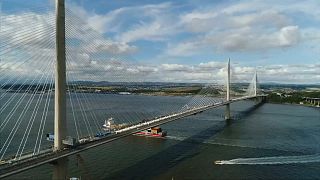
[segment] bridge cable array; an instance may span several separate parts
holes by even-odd
[[[102,125],[106,119],[112,117],[115,123],[125,127],[139,123],[152,120],[157,117],[180,112],[190,109],[224,102],[224,97],[218,92],[215,84],[208,84],[201,88],[196,95],[190,95],[182,98],[178,97],[136,96],[132,98],[122,95],[100,93],[90,89],[90,83],[100,81],[106,82],[101,89],[107,89],[110,85],[122,87],[125,82],[133,90],[138,82],[148,82],[148,72],[142,77],[134,73],[124,74],[124,70],[129,72],[140,68],[144,65],[136,61],[132,57],[119,53],[116,47],[118,44],[107,38],[102,34],[90,27],[86,21],[78,17],[72,10],[66,9],[66,36],[67,118],[68,134],[78,140],[85,138],[91,138],[97,133],[103,132]],[[46,140],[46,134],[53,132],[54,100],[55,32],[55,23],[54,6],[35,7],[30,11],[25,11],[17,16],[9,12],[1,13],[0,20],[0,67],[1,71],[0,82],[0,132],[1,136],[0,147],[0,160],[12,157],[18,159],[27,154],[37,155],[51,148],[52,142]]]

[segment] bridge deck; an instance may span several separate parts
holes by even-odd
[[[39,154],[34,156],[29,154],[25,155],[21,159],[9,161],[11,163],[5,163],[0,166],[0,178],[6,177],[29,169],[51,162],[59,159],[65,157],[76,154],[81,152],[110,142],[130,135],[146,129],[170,122],[179,119],[192,115],[214,108],[222,106],[239,101],[244,100],[252,99],[260,97],[266,97],[266,95],[260,95],[256,96],[245,97],[233,99],[229,101],[207,105],[200,107],[189,109],[183,112],[179,112],[155,119],[151,121],[144,123],[137,124],[123,130],[117,131],[117,134],[113,134],[105,137],[88,142],[80,144],[74,148],[67,148],[61,151],[53,152],[49,149],[44,150]]]

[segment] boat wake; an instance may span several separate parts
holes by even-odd
[[[182,137],[172,136],[166,136],[167,139],[177,140],[178,141],[182,141],[186,139],[186,137]]]
[[[266,149],[268,148],[262,148],[253,146],[245,145],[236,144],[224,143],[216,142],[213,140],[208,140],[202,141],[198,139],[189,139],[189,141],[198,142],[200,142],[206,144],[217,145],[230,146],[234,147],[249,148],[253,148]],[[166,136],[166,139],[176,140],[179,141],[183,141],[187,139],[188,139],[188,137],[184,137],[172,136]]]
[[[319,163],[320,161],[320,154],[312,154],[314,155],[309,155],[289,156],[278,156],[270,157],[250,158],[240,158],[228,160],[219,160],[214,162],[215,164],[224,165],[232,164],[247,165],[268,165],[285,164],[289,164],[310,163]],[[206,140],[201,142],[201,143],[217,145],[231,146],[235,147],[250,148],[269,149],[285,151],[286,150],[270,148],[262,147],[247,146],[236,144],[223,143],[217,142],[210,140]],[[174,140],[181,141],[188,139],[187,137],[167,136],[166,138]]]
[[[311,155],[291,156],[281,156],[271,157],[251,158],[240,158],[229,160],[227,160],[215,161],[215,164],[224,165],[232,164],[247,165],[265,165],[284,164],[292,164],[307,163],[311,163],[320,162],[320,154],[313,154],[315,155]]]

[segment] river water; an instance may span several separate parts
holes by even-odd
[[[68,157],[65,169],[68,177],[81,177],[81,179],[238,179],[249,178],[272,179],[278,178],[291,179],[303,179],[307,178],[314,179],[320,179],[320,109],[293,105],[265,104],[256,107],[254,101],[243,101],[231,105],[232,114],[237,118],[226,122],[221,115],[225,112],[223,107],[214,109],[160,126],[168,132],[168,138],[162,139],[130,136],[87,151],[75,156]],[[106,104],[103,108],[98,102],[90,108],[100,115],[98,124],[102,124],[106,116],[112,116],[119,119],[123,113],[134,118],[142,117],[131,114],[134,112],[148,112],[143,117],[163,111],[177,110],[190,101],[190,97],[173,97],[126,95],[103,95],[103,98],[98,98]],[[10,177],[7,179],[51,179],[54,175],[54,170],[58,165],[47,164]],[[49,118],[46,131],[52,131],[52,122]],[[72,121],[67,125],[72,128]],[[84,134],[86,130],[80,126]],[[214,164],[218,160],[222,164]],[[75,133],[71,128],[70,132]]]

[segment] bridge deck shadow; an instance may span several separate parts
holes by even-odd
[[[253,112],[259,108],[265,103],[261,102],[259,103],[258,103],[251,107],[243,111],[238,112],[238,113],[235,115],[241,119],[242,118],[250,116],[252,112]]]
[[[207,140],[214,136],[223,131],[225,127],[232,125],[232,124],[237,121],[231,120],[220,122],[198,133],[187,138],[168,148],[129,167],[115,173],[111,174],[110,179],[151,179],[157,176],[166,172],[174,166],[180,162],[193,157],[199,154],[201,149],[201,145]],[[259,103],[248,109],[240,113],[242,118],[249,116],[253,112],[259,108],[263,103]]]

